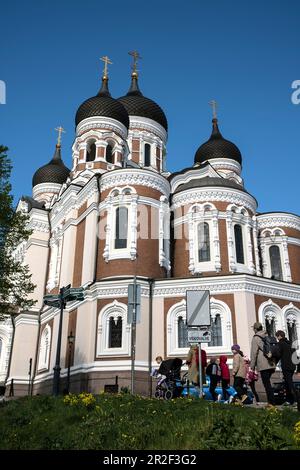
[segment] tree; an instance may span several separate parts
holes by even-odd
[[[17,258],[14,253],[16,248],[22,243],[25,243],[32,232],[27,228],[28,216],[19,211],[17,212],[13,206],[13,197],[11,194],[11,188],[10,179],[12,168],[11,160],[9,159],[7,154],[8,148],[0,145],[0,320],[6,315],[16,314],[19,310],[28,310],[36,303],[34,300],[28,299],[28,295],[34,291],[35,286],[31,281],[31,277],[28,266],[22,264],[22,260]]]

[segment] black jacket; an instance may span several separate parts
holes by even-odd
[[[273,352],[273,355],[276,359],[281,361],[281,367],[283,371],[295,371],[296,366],[292,361],[292,354],[293,354],[295,350],[291,346],[290,341],[285,338],[280,340],[279,340]]]

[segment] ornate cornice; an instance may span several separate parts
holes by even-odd
[[[170,186],[168,181],[163,177],[157,173],[144,170],[139,170],[121,169],[119,170],[114,170],[110,172],[103,175],[101,179],[101,191],[111,188],[122,185],[129,185],[133,186],[138,185],[149,187],[158,191],[168,197],[170,192]]]
[[[49,193],[58,194],[60,191],[62,185],[57,183],[41,183],[34,186],[33,191],[33,198],[36,199],[38,195],[45,193]]]
[[[159,124],[151,119],[145,117],[135,116],[129,116],[130,120],[130,123],[129,134],[135,130],[145,131],[151,133],[155,134],[158,138],[162,140],[164,144],[166,143],[167,139],[167,133],[165,129]]]
[[[127,137],[127,128],[117,120],[110,118],[97,116],[99,117],[93,117],[87,118],[80,122],[76,129],[76,136],[79,137],[84,133],[91,130],[107,130],[113,132],[120,135],[125,141]]]
[[[284,227],[293,228],[300,231],[300,216],[292,214],[286,213],[277,213],[272,213],[257,215],[258,229],[261,230],[265,228],[276,227]]]
[[[228,188],[228,189],[223,188],[221,189],[199,188],[197,189],[189,189],[173,195],[173,208],[175,209],[181,206],[198,202],[218,201],[232,203],[244,206],[251,210],[254,214],[256,211],[257,204],[255,199],[250,195],[241,191]]]
[[[219,294],[239,292],[250,292],[254,294],[277,298],[281,298],[300,302],[300,286],[294,284],[277,281],[260,277],[256,277],[245,274],[246,275],[235,275],[223,277],[198,278],[176,279],[164,280],[155,282],[154,293],[154,297],[185,297],[187,289],[200,290],[210,290],[211,294],[215,295]]]

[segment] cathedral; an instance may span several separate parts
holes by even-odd
[[[62,318],[60,360],[60,386],[62,392],[67,385],[71,392],[87,391],[98,393],[117,380],[118,386],[130,388],[133,376],[134,392],[149,395],[153,385],[149,373],[154,365],[156,356],[186,358],[188,350],[186,318],[186,290],[210,290],[211,342],[203,345],[208,357],[225,354],[232,364],[231,345],[238,342],[245,354],[249,356],[253,322],[260,321],[270,334],[281,328],[293,342],[300,338],[300,216],[286,212],[258,213],[256,198],[245,189],[242,173],[242,154],[238,147],[223,136],[214,110],[211,134],[208,140],[200,144],[193,159],[187,156],[186,168],[171,174],[166,165],[168,126],[167,117],[159,105],[140,90],[136,65],[138,54],[133,52],[134,59],[129,90],[123,97],[113,98],[110,93],[107,67],[110,59],[103,57],[105,64],[100,91],[79,106],[75,116],[75,134],[70,169],[63,161],[61,142],[62,127],[58,128],[59,137],[51,160],[33,172],[32,195],[22,197],[16,209],[28,214],[28,224],[32,231],[29,239],[16,248],[15,256],[29,266],[36,289],[32,295],[36,302],[31,311],[21,311],[12,319],[8,318],[0,323],[0,384],[12,396],[52,393],[53,377],[60,326],[60,310],[57,306],[45,305],[43,299],[46,294],[58,294],[62,286],[83,287],[84,299],[67,302]],[[133,327],[128,317],[128,286],[135,280],[141,292],[140,310],[135,330],[134,355],[132,345]]]

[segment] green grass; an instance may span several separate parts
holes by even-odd
[[[0,449],[126,449],[184,450],[209,449],[300,449],[294,439],[294,425],[300,418],[299,413],[290,410],[278,411],[261,410],[231,405],[212,404],[204,401],[188,399],[176,399],[168,402],[128,395],[103,395],[96,396],[96,403],[87,408],[82,402],[75,405],[65,404],[62,398],[43,396],[19,399],[0,406]]]

